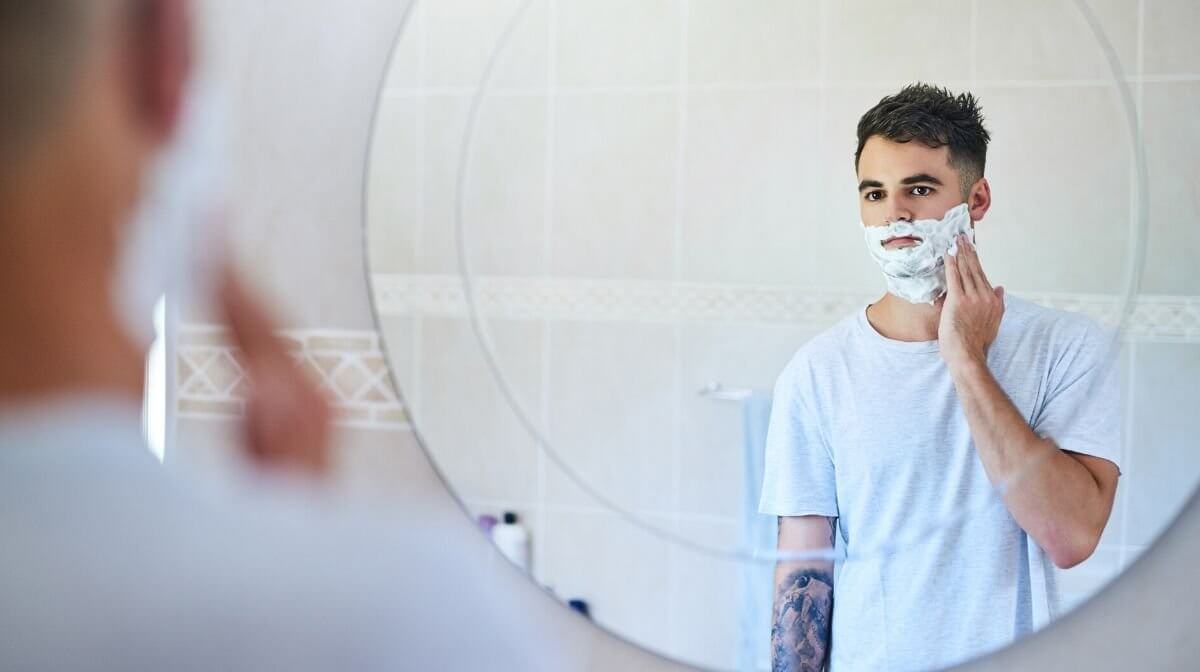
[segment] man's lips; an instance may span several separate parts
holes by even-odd
[[[916,246],[922,242],[921,238],[913,236],[896,236],[898,237],[888,238],[882,242],[882,246],[886,249],[897,249]]]

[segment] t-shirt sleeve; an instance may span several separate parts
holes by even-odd
[[[1119,361],[1114,340],[1097,326],[1089,324],[1080,337],[1069,343],[1050,372],[1046,396],[1031,426],[1037,435],[1053,440],[1060,449],[1107,459],[1120,467],[1121,425],[1121,410]]]
[[[775,386],[773,403],[766,439],[763,486],[759,507],[760,513],[779,516],[820,515],[834,518],[838,515],[834,466],[829,448],[822,436],[821,428],[795,383],[794,361],[779,377]]]

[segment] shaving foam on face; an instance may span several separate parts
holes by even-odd
[[[955,241],[957,235],[964,234],[974,243],[974,233],[967,204],[963,203],[948,210],[942,219],[932,219],[892,222],[884,226],[863,226],[866,243],[872,258],[880,265],[886,278],[889,292],[912,303],[933,303],[946,292],[945,273],[943,255],[948,252],[954,255],[957,251]],[[916,237],[921,241],[913,246],[896,249],[886,249],[883,244],[886,240],[906,236]]]

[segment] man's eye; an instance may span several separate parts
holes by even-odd
[[[866,200],[871,201],[879,200],[882,196],[882,191],[871,191],[866,194]]]
[[[921,196],[925,196],[931,194],[933,190],[931,187],[925,186],[914,186],[912,192],[913,190],[914,195]]]

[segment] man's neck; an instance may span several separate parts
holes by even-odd
[[[102,223],[85,220],[96,215],[74,211],[61,194],[47,194],[35,189],[27,189],[14,198],[0,198],[0,325],[0,404],[19,403],[75,393],[101,393],[141,399],[144,380],[144,355],[122,327],[114,306],[111,283],[113,258],[111,230]]]
[[[5,277],[4,282],[9,289],[0,300],[0,322],[9,327],[0,332],[0,404],[18,403],[82,392],[108,394],[141,399],[144,381],[143,355],[115,320],[103,312],[111,303],[80,293],[73,296],[44,292],[16,294],[10,280]]]
[[[878,301],[870,305],[867,310],[867,318],[873,328],[884,337],[895,340],[910,342],[920,342],[937,340],[942,301],[938,301],[934,304],[914,304],[888,293]]]

